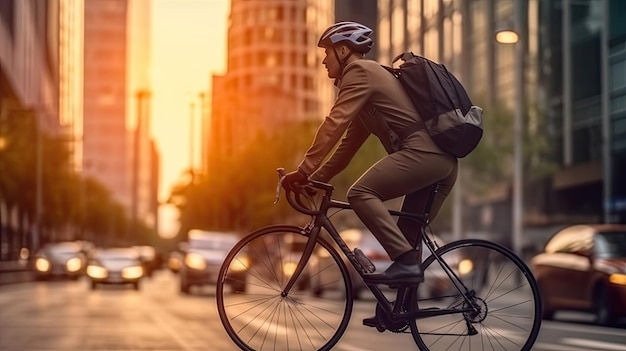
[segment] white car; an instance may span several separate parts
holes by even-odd
[[[58,242],[48,244],[43,247],[36,253],[34,261],[34,270],[37,279],[43,280],[54,277],[68,277],[72,279],[78,279],[84,273],[87,260],[86,256],[82,250],[82,246],[77,242]]]
[[[178,272],[180,280],[180,291],[185,294],[189,294],[191,286],[215,285],[221,266],[230,250],[240,239],[239,235],[234,233],[216,232],[197,230],[191,230],[182,261]],[[237,270],[232,270],[227,278],[233,291],[241,293],[246,292],[246,269],[245,265],[241,265],[241,269]]]

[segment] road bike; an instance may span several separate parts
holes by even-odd
[[[347,329],[352,314],[354,298],[350,270],[356,271],[376,300],[376,330],[410,335],[419,350],[530,350],[538,335],[541,323],[542,302],[536,281],[527,265],[508,248],[490,241],[475,239],[465,239],[441,245],[429,228],[429,214],[433,199],[439,189],[439,184],[434,184],[424,214],[418,214],[389,210],[393,216],[413,219],[422,233],[423,245],[430,254],[422,263],[426,281],[416,286],[400,284],[391,288],[366,282],[366,275],[373,272],[373,264],[359,248],[350,249],[330,219],[337,213],[351,208],[349,203],[333,199],[333,185],[311,180],[301,191],[286,191],[285,197],[295,210],[311,216],[310,222],[302,227],[291,225],[272,225],[253,231],[236,244],[227,256],[219,272],[216,295],[218,313],[225,330],[235,344],[243,350],[330,350],[335,346]],[[231,291],[232,280],[242,276],[240,271],[245,271],[246,292]],[[277,169],[280,177],[277,189],[277,201],[280,196],[281,183],[285,173],[283,169]]]

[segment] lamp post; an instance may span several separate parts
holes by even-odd
[[[194,160],[195,156],[194,152],[195,146],[195,130],[194,132],[195,126],[195,105],[193,99],[189,105],[189,150],[189,163],[191,179],[193,183],[194,171],[194,167],[195,165]]]
[[[496,41],[502,44],[515,44],[515,96],[513,130],[513,169],[512,204],[512,247],[514,252],[519,256],[522,252],[523,201],[523,137],[524,95],[524,75],[523,70],[524,52],[523,41],[521,37],[522,30],[523,8],[521,0],[515,0],[515,20],[513,29],[507,28],[500,30],[496,33]]]

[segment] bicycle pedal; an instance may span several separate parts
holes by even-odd
[[[371,273],[375,272],[375,267],[373,263],[371,261],[359,248],[355,248],[354,251],[355,257],[356,257],[364,272],[365,273]]]

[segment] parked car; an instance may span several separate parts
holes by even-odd
[[[131,284],[135,290],[139,290],[141,280],[144,275],[141,258],[137,250],[130,247],[121,247],[119,248],[99,248],[92,251],[87,268],[86,273],[91,282],[91,289],[95,290],[98,284]]]
[[[218,275],[222,264],[231,248],[235,245],[240,238],[237,234],[231,233],[204,231],[194,229],[189,232],[189,237],[183,259],[179,269],[180,287],[181,292],[187,294],[191,292],[190,287],[195,286],[212,285],[216,284]],[[247,287],[246,284],[246,275],[245,264],[240,264],[241,270],[231,270],[232,274],[227,277],[233,291],[238,292],[245,292]]]
[[[595,313],[597,323],[606,325],[615,322],[617,318],[626,316],[626,225],[598,224],[569,226],[555,233],[546,244],[543,252],[533,257],[531,264],[542,295],[544,304],[543,317],[551,320],[557,310],[575,310]]]
[[[361,249],[374,265],[376,273],[381,273],[387,269],[392,262],[388,255],[380,243],[368,229],[348,229],[339,233],[349,247]],[[339,281],[338,271],[326,268],[332,258],[321,255],[319,251],[310,262],[314,262],[311,274],[312,293],[316,296],[321,296],[325,291],[337,289],[337,285],[332,283]],[[425,281],[420,287],[419,292],[421,298],[439,296],[452,289],[450,281],[443,269],[438,263],[434,262],[425,272]],[[351,276],[353,295],[357,299],[363,297],[363,292],[369,290],[359,275],[348,262],[346,262]],[[446,262],[455,269],[463,260],[463,267],[473,266],[470,258],[457,256],[456,252],[446,255]],[[422,250],[424,259],[430,255],[430,251],[423,245]],[[446,243],[437,236],[433,236],[438,245],[442,246]],[[472,274],[466,267],[463,275]],[[379,285],[383,289],[388,288],[384,285]]]
[[[47,244],[40,249],[34,256],[34,270],[37,279],[43,280],[53,277],[68,277],[73,279],[77,279],[84,273],[87,261],[86,256],[82,250],[80,243],[67,241]]]

